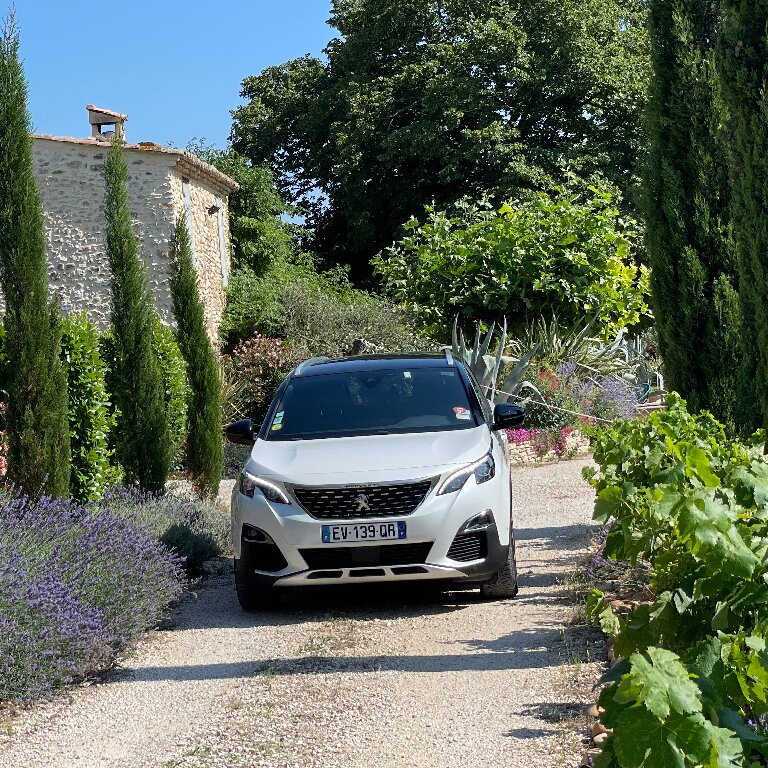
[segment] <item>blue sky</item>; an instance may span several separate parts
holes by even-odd
[[[183,147],[195,136],[223,148],[231,128],[230,110],[242,102],[239,96],[241,80],[268,67],[308,53],[319,55],[335,32],[327,24],[331,0],[185,0],[101,0],[15,0],[25,71],[29,86],[29,106],[35,133],[82,137],[90,135],[85,104],[91,104],[129,114],[126,129],[128,142],[148,141]],[[4,17],[10,3],[0,0],[0,11]]]

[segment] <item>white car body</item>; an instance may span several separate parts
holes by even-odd
[[[429,367],[451,366],[459,368],[477,423],[443,431],[423,431],[285,440],[271,439],[266,427],[274,417],[278,393],[231,497],[232,538],[239,592],[290,586],[420,580],[440,580],[472,584],[492,581],[512,556],[514,566],[510,480],[505,431],[494,427],[490,406],[481,397],[464,367],[448,359],[427,358]],[[393,533],[392,522],[405,539],[350,540],[332,537]],[[325,365],[334,370],[354,369],[354,361],[330,361]],[[440,492],[453,478],[453,486],[472,471],[458,491]],[[406,366],[416,358],[396,358],[396,365]],[[322,363],[313,365],[312,373],[318,375]],[[463,532],[468,523],[474,520],[475,529]],[[388,357],[379,365],[394,365]],[[302,375],[301,367],[290,376]]]

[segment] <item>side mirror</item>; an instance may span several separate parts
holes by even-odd
[[[242,419],[226,426],[225,431],[226,439],[235,444],[252,445],[255,440],[253,432],[253,422],[249,419]]]
[[[494,431],[504,429],[514,428],[522,425],[525,417],[525,407],[517,405],[500,403],[495,406],[493,415],[494,421],[492,428]]]

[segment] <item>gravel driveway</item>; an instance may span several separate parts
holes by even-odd
[[[224,562],[199,591],[179,607],[171,629],[157,632],[108,681],[75,690],[68,700],[48,704],[18,718],[0,740],[0,760],[13,768],[176,768],[239,766],[357,768],[520,768],[577,766],[585,719],[582,713],[601,665],[601,644],[593,629],[568,625],[574,610],[571,593],[563,583],[578,566],[591,532],[592,491],[579,477],[584,460],[513,471],[520,594],[515,600],[483,602],[477,592],[440,593],[412,588],[310,590],[293,594],[278,611],[248,616],[237,607],[229,564]]]

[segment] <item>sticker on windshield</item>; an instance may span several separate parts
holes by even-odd
[[[461,420],[471,420],[471,414],[467,408],[461,406],[457,406],[453,408],[456,419]]]
[[[272,431],[278,431],[283,428],[282,427],[283,425],[278,423],[274,423],[271,428]]]
[[[276,414],[273,421],[274,424],[281,424],[283,419],[284,412],[282,411],[277,413]]]

